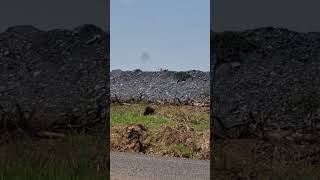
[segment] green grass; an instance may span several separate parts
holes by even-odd
[[[112,147],[113,147],[117,150],[122,148],[118,146],[122,142],[126,142],[126,140],[119,138],[124,131],[124,128],[132,124],[142,124],[147,130],[148,138],[145,142],[148,147],[147,151],[145,153],[168,155],[179,157],[196,158],[206,158],[208,153],[204,147],[199,154],[197,149],[188,142],[193,141],[202,142],[201,146],[207,142],[206,139],[209,138],[210,122],[208,107],[200,107],[184,105],[155,105],[155,114],[146,116],[143,115],[144,111],[147,106],[146,102],[137,104],[124,105],[112,104],[110,112],[111,116],[111,136],[115,138],[111,140]],[[162,139],[161,136],[168,136],[168,133],[172,133],[173,139]],[[196,146],[200,146],[199,142]],[[126,147],[126,145],[122,145],[122,147]],[[168,125],[171,129],[168,130]],[[194,131],[191,130],[192,127]]]
[[[161,126],[165,125],[172,126],[176,125],[176,122],[166,117],[165,117],[158,115],[144,116],[143,114],[145,106],[146,105],[140,104],[134,104],[129,106],[124,106],[118,107],[120,106],[115,106],[111,107],[111,127],[116,126],[126,126],[134,123],[138,123],[141,124],[147,128],[153,130],[158,130]]]
[[[182,153],[182,157],[186,157],[187,158],[192,157],[193,152],[192,149],[191,149],[183,144],[179,143],[180,144],[175,145],[177,150],[180,151],[181,155]]]
[[[208,114],[195,114],[192,116],[191,123],[191,127],[195,129],[196,131],[200,132],[204,132],[209,130],[210,128],[210,122]]]
[[[139,123],[152,130],[158,130],[162,126],[176,126],[180,122],[185,121],[188,125],[194,129],[199,132],[204,132],[210,130],[210,120],[208,112],[204,112],[193,110],[193,111],[181,113],[180,106],[163,106],[159,108],[158,113],[154,115],[148,116],[144,116],[143,114],[146,104],[140,103],[142,104],[132,104],[129,106],[111,105],[111,127],[118,126],[125,126],[129,125],[133,123]]]
[[[45,166],[41,167],[33,167],[30,165],[23,165],[25,166],[20,165],[13,167],[7,167],[0,170],[0,180],[56,180],[90,180],[94,179],[101,180],[106,180],[106,176],[99,174],[95,173],[92,169],[88,168],[88,162],[82,162],[75,167],[71,167],[70,164],[64,164],[58,163]]]
[[[106,142],[101,138],[97,138],[96,136],[82,135],[81,134],[69,136],[65,139],[33,139],[22,137],[18,139],[12,140],[8,143],[0,146],[0,180],[79,180],[90,180],[95,179],[100,180],[104,180],[108,179],[109,173],[108,173],[106,160],[102,158],[107,153],[106,148]],[[98,162],[101,157],[102,161]]]

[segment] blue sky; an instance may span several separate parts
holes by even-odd
[[[111,34],[111,69],[117,69],[128,70],[139,69],[151,71],[160,69],[158,68],[173,70],[198,70],[209,71],[210,61],[210,7],[210,0],[111,0],[111,24],[110,28]]]

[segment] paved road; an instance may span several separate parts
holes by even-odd
[[[140,154],[111,152],[111,180],[210,180],[210,162],[208,161],[194,160],[182,158],[175,158],[155,156],[144,155]]]

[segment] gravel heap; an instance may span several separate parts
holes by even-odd
[[[13,128],[17,124],[31,131],[38,131],[42,129],[47,129],[53,124],[68,123],[82,125],[92,121],[104,120],[106,113],[105,111],[108,98],[109,87],[107,86],[109,63],[109,34],[98,28],[93,25],[84,25],[71,30],[57,30],[43,31],[31,26],[19,26],[11,27],[0,34],[0,125],[2,129],[6,124],[6,128]],[[11,123],[7,123],[8,119]]]
[[[145,72],[138,70],[133,71],[129,71],[113,70],[110,75],[111,76],[110,85],[111,100],[116,101],[137,101],[142,100],[146,101],[170,103],[183,103],[188,101],[195,102],[200,102],[204,103],[209,101],[210,97],[210,76],[209,72],[193,71],[180,72],[168,71]]]
[[[320,111],[320,33],[301,33],[290,31],[286,29],[267,27],[240,32],[230,32],[216,33],[212,32],[211,47],[211,53],[212,71],[214,71],[212,88],[213,98],[213,117],[218,125],[218,121],[222,122],[226,129],[230,129],[246,123],[253,131],[263,127],[276,128],[292,128],[296,129],[303,128],[320,128]]]

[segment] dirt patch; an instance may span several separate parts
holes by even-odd
[[[111,137],[111,148],[114,150],[129,152],[141,152],[145,153],[146,150],[148,146],[148,144],[146,140],[148,136],[147,129],[140,124],[132,124],[123,129],[115,129],[114,132]]]

